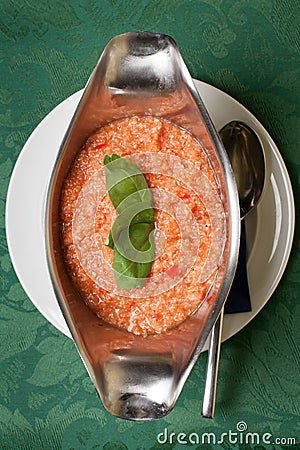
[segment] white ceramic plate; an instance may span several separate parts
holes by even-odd
[[[35,306],[50,323],[67,336],[71,336],[55,297],[48,272],[44,243],[44,217],[45,197],[50,176],[60,144],[83,91],[79,91],[61,103],[42,120],[30,137],[21,152],[13,171],[8,191],[6,209],[6,226],[8,245],[12,261],[17,275],[25,291]],[[266,183],[262,198],[256,209],[251,212],[246,222],[247,245],[250,253],[247,264],[252,307],[252,312],[228,315],[224,317],[223,341],[231,337],[252,320],[272,295],[282,276],[288,260],[292,244],[295,214],[292,189],[287,171],[278,149],[266,131],[254,116],[238,102],[221,91],[205,83],[195,80],[196,85],[218,131],[230,120],[242,120],[257,132],[263,144],[266,160]]]

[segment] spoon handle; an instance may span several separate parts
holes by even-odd
[[[210,336],[210,340],[208,352],[208,357],[207,368],[204,391],[202,407],[201,415],[206,418],[213,418],[215,406],[217,381],[218,373],[219,359],[221,343],[222,329],[223,323],[224,307],[223,307],[218,318],[213,327]]]

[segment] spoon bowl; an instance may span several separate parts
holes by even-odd
[[[249,126],[242,122],[236,121],[232,121],[224,126],[219,133],[220,137],[228,155],[233,171],[237,187],[239,199],[240,211],[240,216],[242,220],[257,204],[261,196],[263,190],[265,175],[265,165],[264,156],[261,143],[257,135]]]

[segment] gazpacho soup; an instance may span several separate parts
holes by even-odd
[[[64,183],[61,202],[62,239],[65,262],[70,275],[83,300],[99,318],[110,324],[138,335],[159,334],[181,323],[197,310],[202,303],[207,301],[210,290],[216,281],[216,275],[219,269],[226,239],[226,217],[221,197],[220,185],[203,144],[188,131],[167,120],[152,116],[133,116],[108,123],[93,134],[79,151]]]

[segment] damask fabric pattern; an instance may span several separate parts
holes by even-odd
[[[222,346],[219,385],[215,418],[211,420],[201,418],[200,411],[206,365],[206,354],[202,355],[195,366],[173,411],[163,420],[145,423],[129,422],[110,416],[103,408],[71,341],[49,324],[28,299],[14,272],[8,252],[5,234],[5,204],[8,185],[14,164],[26,140],[44,116],[64,99],[83,87],[104,46],[114,35],[128,31],[144,30],[157,31],[171,35],[178,44],[192,76],[218,87],[233,96],[253,112],[272,136],[279,148],[289,171],[295,195],[297,222],[299,218],[300,129],[300,47],[300,8],[297,0],[133,0],[50,0],[2,0],[0,8],[0,125],[1,129],[0,172],[0,331],[0,449],[96,449],[114,450],[198,448],[205,449],[277,449],[300,448],[299,419],[299,318],[300,273],[299,228],[296,229],[293,249],[287,269],[276,291],[262,312],[246,327]],[[246,442],[241,437],[246,428],[260,437]],[[202,433],[212,434],[202,441]],[[226,439],[218,439],[223,433],[227,433]],[[273,438],[263,439],[267,432]]]

